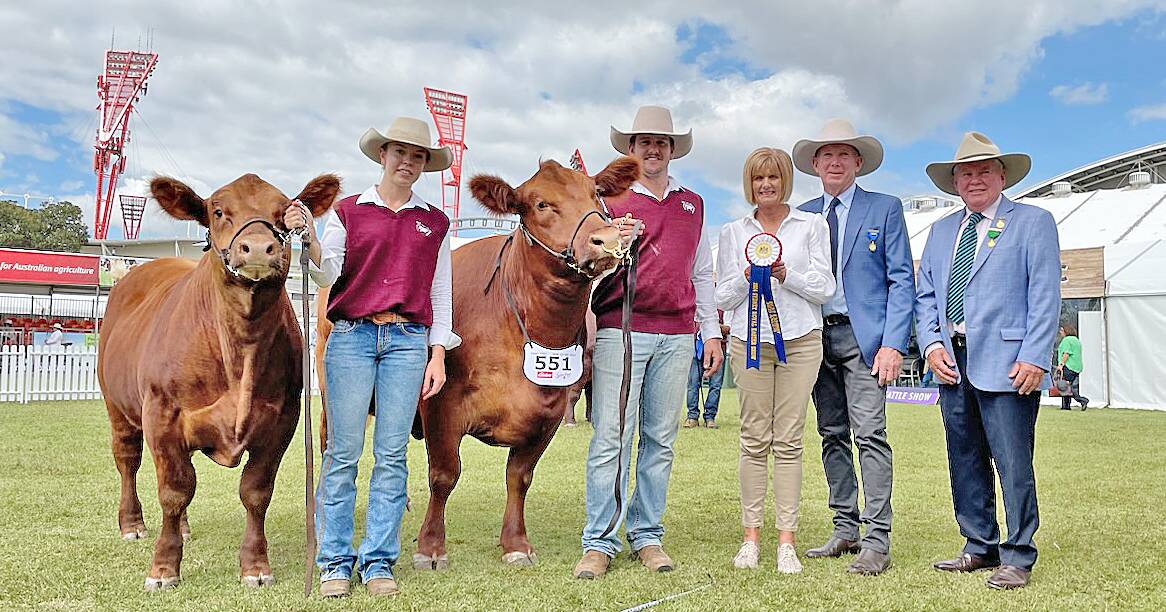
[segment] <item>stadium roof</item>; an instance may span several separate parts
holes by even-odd
[[[1052,194],[1054,183],[1069,182],[1074,192],[1085,192],[1101,189],[1114,189],[1128,185],[1128,177],[1130,173],[1141,170],[1149,172],[1154,182],[1162,182],[1166,172],[1166,141],[1164,141],[1107,158],[1081,167],[1047,180],[1020,193],[1013,199],[1031,197],[1040,197]],[[1155,181],[1152,175],[1158,175]]]

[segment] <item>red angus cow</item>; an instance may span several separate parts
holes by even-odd
[[[151,193],[165,211],[175,218],[196,221],[208,228],[211,250],[198,262],[171,257],[136,266],[112,289],[100,335],[98,374],[111,424],[113,455],[122,479],[118,520],[123,539],[140,539],[147,533],[135,482],[145,438],[155,461],[162,520],[146,585],[149,591],[178,584],[184,539],[189,534],[185,511],[196,490],[192,453],[200,451],[222,466],[237,467],[247,452],[238,492],[248,516],[239,554],[242,583],[253,587],[272,583],[264,524],[278,466],[294,433],[300,409],[302,350],[301,332],[284,286],[292,255],[281,220],[290,201],[279,190],[250,173],[215,191],[206,201],[176,179],[160,177],[150,182]],[[341,186],[336,175],[323,175],[312,180],[298,197],[318,216],[331,206]]]

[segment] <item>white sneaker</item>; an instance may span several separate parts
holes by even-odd
[[[733,561],[734,567],[738,569],[757,569],[760,553],[760,549],[757,543],[750,541],[744,541],[741,546]]]
[[[782,573],[790,574],[802,572],[803,567],[797,555],[794,545],[785,543],[779,545],[777,563],[777,570]]]

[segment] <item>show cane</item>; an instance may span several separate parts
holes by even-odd
[[[750,265],[748,303],[749,312],[747,336],[746,369],[760,369],[760,351],[762,345],[760,335],[762,302],[768,315],[774,338],[774,345],[778,360],[786,364],[786,354],[781,329],[779,316],[772,294],[772,265],[780,261],[782,256],[782,246],[780,241],[774,234],[763,232],[755,235],[746,242],[745,257]]]
[[[305,562],[304,593],[305,599],[311,596],[314,579],[314,561],[317,545],[315,533],[314,465],[311,408],[312,401],[311,384],[311,358],[312,352],[309,340],[310,334],[309,273],[311,235],[306,226],[299,229],[301,244],[300,262],[302,275],[301,298],[303,329],[303,396],[304,400],[303,418],[305,464],[305,527],[306,539]]]

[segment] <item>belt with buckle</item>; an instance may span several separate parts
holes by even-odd
[[[364,318],[377,325],[394,324],[400,324],[411,323],[410,320],[394,312],[388,311],[374,314]]]
[[[824,316],[823,321],[825,326],[833,326],[846,324],[850,324],[850,320],[847,315],[839,314],[830,314]]]
[[[962,348],[966,349],[967,345],[966,335],[958,334],[953,334],[951,338],[951,343],[954,348]]]

